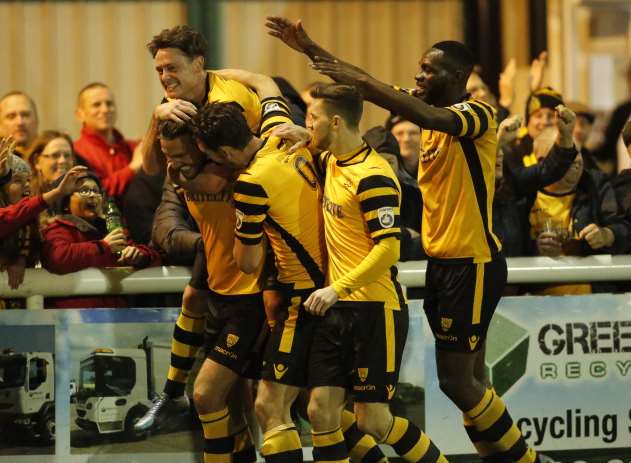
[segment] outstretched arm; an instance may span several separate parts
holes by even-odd
[[[255,91],[261,100],[268,98],[281,96],[281,92],[280,90],[272,78],[266,75],[239,69],[223,69],[221,70],[212,71],[212,72],[227,79],[234,80],[239,82]]]
[[[315,62],[311,65],[314,69],[339,83],[357,86],[367,100],[394,113],[399,115],[423,128],[442,131],[454,135],[459,135],[461,127],[457,116],[449,110],[434,107],[411,95],[398,91],[391,86],[377,80],[361,69],[339,59],[324,49],[310,38],[303,27],[301,21],[292,22],[284,18],[276,17],[269,17],[266,24],[269,34],[279,39],[292,48],[307,55]]]
[[[268,34],[281,40],[288,46],[301,53],[305,54],[314,61],[315,56],[336,59],[333,55],[311,39],[303,28],[301,20],[297,20],[295,23],[285,18],[272,16],[266,18],[266,27],[269,29]]]

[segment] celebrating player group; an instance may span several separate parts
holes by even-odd
[[[463,414],[463,424],[482,461],[532,463],[546,460],[527,445],[486,375],[484,361],[487,331],[506,282],[507,270],[499,240],[491,228],[497,142],[495,109],[467,95],[465,87],[475,61],[470,51],[456,40],[436,43],[420,58],[415,89],[408,90],[385,84],[320,47],[298,22],[270,16],[266,23],[269,34],[310,59],[310,67],[335,81],[312,88],[304,126],[295,123],[291,107],[271,77],[235,69],[208,71],[205,66],[206,41],[186,25],[162,31],[148,45],[166,97],[155,109],[142,144],[143,166],[147,172],[167,172],[200,230],[204,245],[184,293],[182,308],[173,332],[171,363],[163,394],[134,427],[139,431],[150,429],[168,407],[186,401],[185,387],[198,350],[205,348],[205,358],[194,384],[193,401],[204,430],[204,463],[247,463],[256,461],[252,424],[246,418],[253,406],[262,434],[260,453],[268,463],[303,462],[301,439],[294,420],[297,412],[311,425],[314,462],[388,462],[379,444],[388,444],[404,461],[430,463],[449,461],[416,424],[391,412],[389,402],[395,397],[409,322],[407,303],[397,275],[401,235],[401,185],[389,163],[363,139],[359,128],[365,99],[422,128],[418,180],[423,199],[421,240],[428,260],[424,308],[435,339],[439,387]]]

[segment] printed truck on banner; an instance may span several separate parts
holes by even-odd
[[[146,433],[134,431],[133,424],[141,418],[152,404],[152,400],[156,395],[156,380],[159,384],[167,376],[170,354],[170,346],[155,346],[146,337],[137,348],[97,348],[81,361],[76,399],[76,424],[83,429],[101,434],[124,433],[130,440],[146,437]]]
[[[8,347],[0,352],[0,427],[25,430],[45,445],[51,444],[55,438],[55,379],[53,354],[49,352],[18,352]]]

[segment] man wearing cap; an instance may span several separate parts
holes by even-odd
[[[499,141],[499,148],[503,150],[504,172],[511,177],[521,177],[521,171],[525,168],[537,164],[538,158],[534,151],[534,140],[547,129],[557,127],[559,111],[566,109],[561,94],[549,87],[543,87],[532,93],[527,100],[525,118],[525,126],[518,129],[513,139],[505,142]],[[575,157],[576,153],[572,140],[563,140],[559,138],[551,149],[558,151],[561,159],[569,166]],[[540,156],[541,160],[546,156]],[[550,181],[559,180],[557,178]]]

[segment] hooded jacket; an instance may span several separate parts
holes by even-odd
[[[121,267],[117,256],[103,239],[105,235],[105,225],[103,220],[98,219],[94,225],[79,217],[68,214],[58,216],[43,232],[42,263],[44,267],[52,273],[63,274],[77,271],[91,267],[103,268],[108,267]],[[47,307],[54,308],[80,308],[127,307],[125,298],[112,296],[102,296],[88,297],[55,298],[47,301]],[[158,252],[148,246],[138,245],[129,240],[129,244],[139,248],[146,257],[145,262],[139,268],[160,265],[160,257]]]

